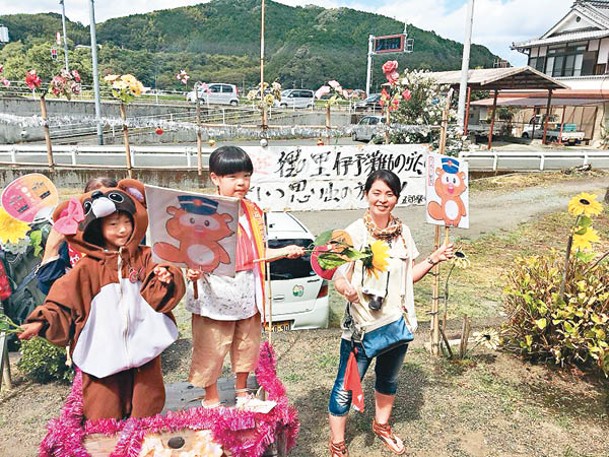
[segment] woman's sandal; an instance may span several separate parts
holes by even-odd
[[[330,440],[329,447],[330,453],[330,457],[349,457],[349,453],[345,441],[337,442],[339,443],[334,443]]]
[[[372,429],[375,435],[380,438],[384,445],[392,452],[397,455],[403,455],[406,451],[405,447],[402,440],[394,434],[389,424],[378,424],[374,418],[372,425]]]

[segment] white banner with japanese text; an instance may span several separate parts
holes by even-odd
[[[248,198],[258,203],[262,208],[277,211],[284,210],[297,211],[362,208],[366,206],[363,193],[366,179],[371,172],[380,169],[387,169],[396,173],[402,181],[402,188],[398,206],[425,205],[425,167],[428,150],[427,145],[414,144],[412,145],[399,145],[289,146],[249,147],[245,149],[254,162],[254,173]]]

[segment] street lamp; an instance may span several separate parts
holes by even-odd
[[[467,87],[468,76],[470,56],[471,39],[473,24],[474,0],[469,0],[466,24],[466,35],[463,47],[463,51],[461,77],[459,91],[458,108],[457,117],[459,126],[463,132],[465,123],[465,111]]]
[[[59,2],[62,7],[62,22],[63,34],[64,48],[65,68],[66,72],[69,72],[68,52],[67,37],[66,29],[65,10],[64,0],[60,0]]]
[[[101,121],[101,108],[99,84],[98,69],[97,47],[96,34],[95,13],[94,0],[90,0],[90,25],[91,47],[93,82],[95,102],[95,113],[97,128],[98,144],[103,146],[103,133]]]

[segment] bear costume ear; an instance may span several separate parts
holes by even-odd
[[[132,179],[123,179],[118,182],[118,188],[124,191],[130,195],[141,204],[146,208],[147,207],[146,202],[144,185],[139,181]]]

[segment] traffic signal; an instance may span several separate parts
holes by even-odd
[[[51,49],[51,58],[54,60],[58,59],[57,58],[57,49],[53,47]]]

